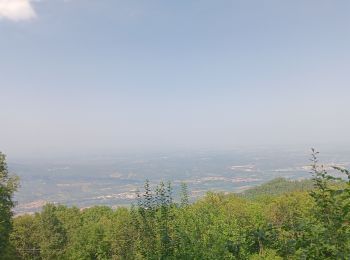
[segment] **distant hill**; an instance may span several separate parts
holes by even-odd
[[[252,188],[245,191],[241,193],[241,196],[248,199],[254,199],[258,197],[267,195],[272,196],[277,196],[286,193],[300,191],[309,191],[313,189],[313,184],[312,180],[308,179],[302,180],[290,180],[283,178],[276,178],[266,183]]]

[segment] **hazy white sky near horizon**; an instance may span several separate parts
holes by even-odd
[[[274,145],[295,144],[309,146],[320,143],[334,145],[350,143],[350,111],[349,107],[350,87],[350,1],[300,0],[287,1],[267,0],[218,1],[200,0],[173,1],[125,0],[42,0],[38,1],[14,0],[18,5],[8,7],[9,0],[0,0],[0,150],[11,156],[39,154],[61,155],[94,152],[117,152],[139,150],[231,148],[244,145]]]

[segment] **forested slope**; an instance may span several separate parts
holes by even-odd
[[[293,192],[311,191],[314,187],[313,181],[309,179],[299,180],[290,180],[283,178],[276,178],[271,181],[259,186],[254,187],[243,192],[242,195],[244,198],[255,199],[264,196],[274,196],[281,195],[286,193]]]
[[[313,180],[297,182],[278,179],[248,191],[244,194],[228,194],[208,193],[204,198],[189,204],[187,187],[183,185],[180,201],[174,202],[170,184],[161,183],[155,188],[150,188],[148,181],[133,207],[113,209],[106,207],[95,207],[87,209],[70,208],[60,205],[46,205],[41,213],[13,218],[13,227],[6,252],[2,254],[2,259],[217,259],[350,259],[350,230],[349,226],[350,192],[350,184],[329,175],[323,168],[317,166],[315,156],[312,170]],[[349,172],[338,168],[345,176],[349,178]]]

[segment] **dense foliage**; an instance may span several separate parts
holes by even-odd
[[[12,209],[14,206],[13,195],[17,188],[18,182],[16,176],[10,176],[8,170],[4,154],[0,152],[0,257],[5,256],[9,253],[8,250],[9,246],[8,244],[9,240],[9,236],[12,226]]]
[[[275,180],[243,195],[231,194],[209,193],[203,198],[191,204],[186,185],[182,186],[180,202],[174,202],[171,185],[164,183],[152,188],[147,180],[143,192],[138,194],[137,204],[129,208],[120,208],[113,210],[108,207],[94,207],[83,210],[50,204],[46,205],[41,213],[13,218],[13,230],[10,236],[10,243],[14,251],[11,259],[350,259],[350,174],[346,169],[335,168],[348,178],[346,181],[332,177],[323,167],[317,165],[316,152],[314,152],[312,162],[313,181],[293,182],[282,179]],[[281,187],[287,191],[283,193]]]

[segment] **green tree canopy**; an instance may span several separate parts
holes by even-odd
[[[18,178],[15,176],[10,176],[7,165],[6,160],[6,156],[0,152],[0,258],[5,258],[6,250],[8,245],[10,232],[12,228],[12,221],[11,219],[13,215],[12,210],[15,205],[13,198],[14,193],[17,189],[18,185]]]

